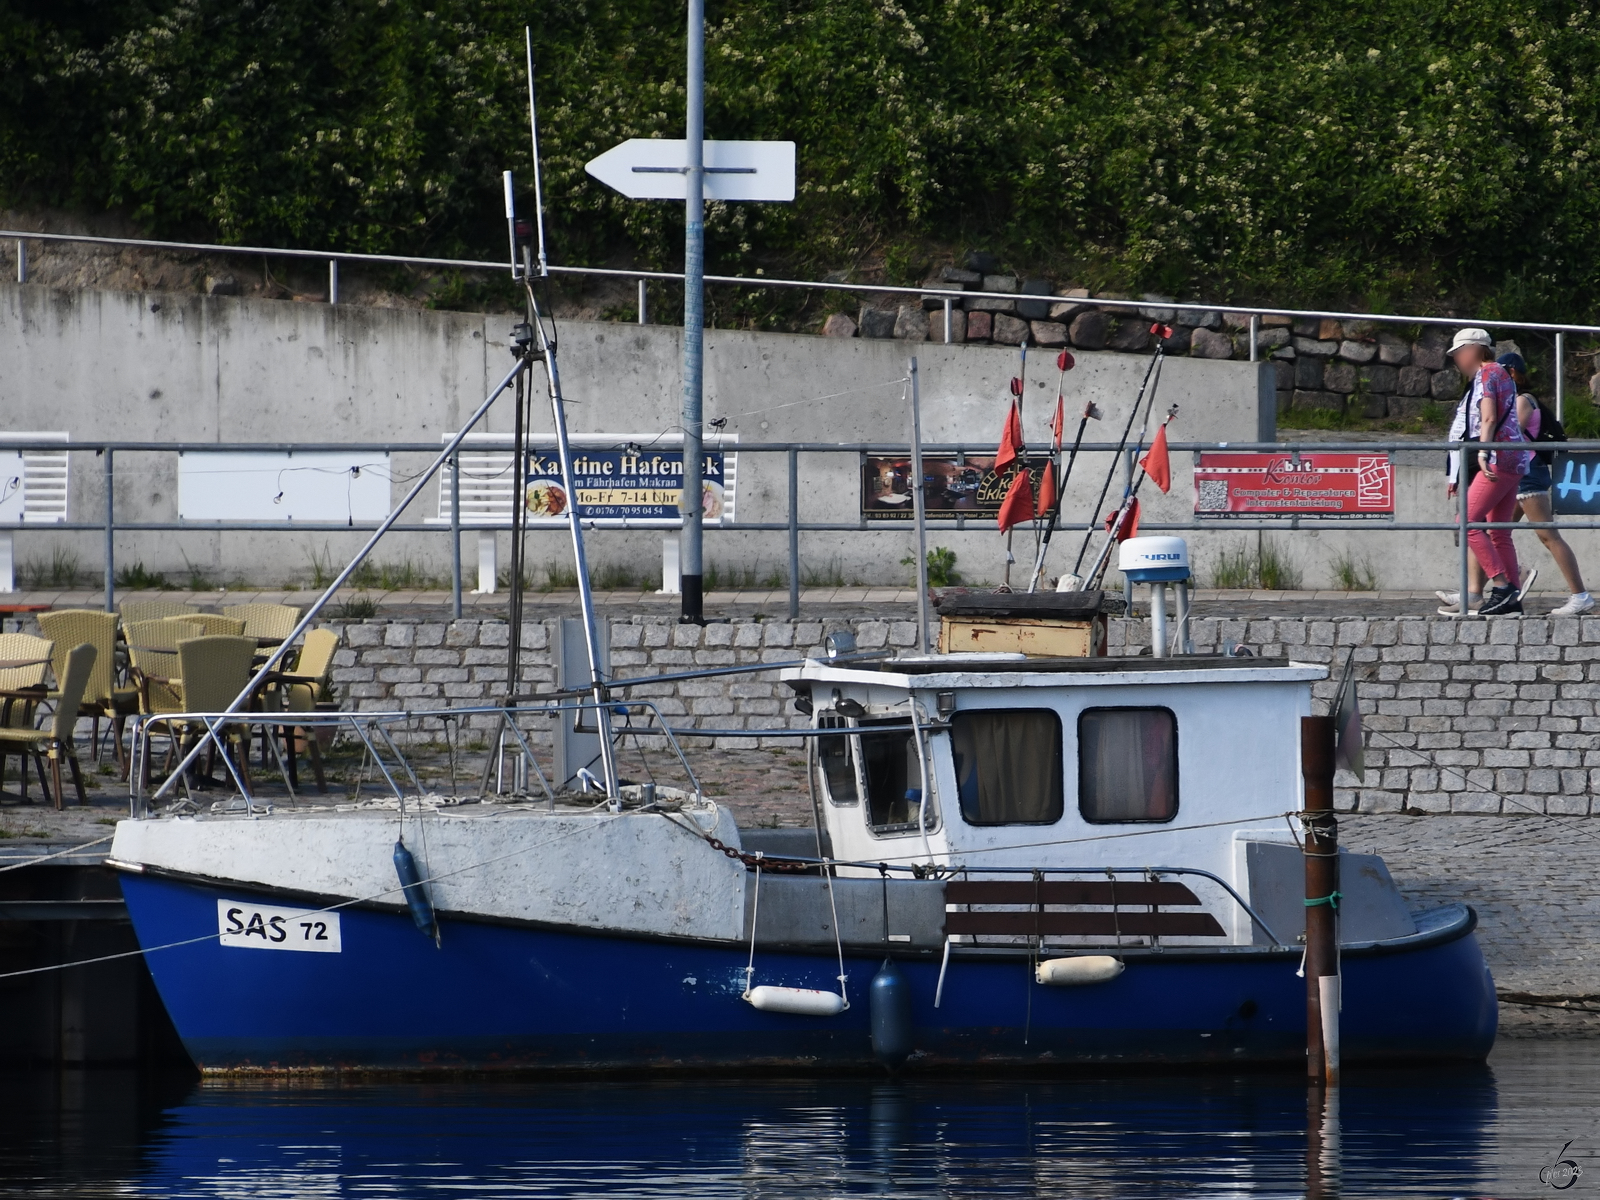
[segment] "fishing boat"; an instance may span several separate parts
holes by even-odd
[[[1300,808],[1300,724],[1325,667],[1264,658],[1043,658],[997,652],[861,658],[844,653],[784,670],[797,707],[811,714],[812,830],[739,830],[728,811],[694,790],[625,785],[615,806],[584,797],[454,803],[400,794],[388,804],[154,816],[119,824],[111,856],[154,979],[188,1051],[205,1071],[501,1069],[848,1069],[1047,1068],[1083,1064],[1285,1064],[1305,1061],[1303,854],[1284,818]],[[1411,912],[1378,857],[1340,852],[1341,1035],[1345,1062],[1482,1058],[1495,1038],[1496,995],[1465,904]],[[510,719],[545,716],[529,705]]]
[[[1322,664],[1167,653],[1165,587],[1188,573],[1170,544],[1121,567],[1157,589],[1151,657],[1107,657],[1104,631],[1115,602],[1097,588],[1111,542],[1077,591],[955,598],[941,610],[941,643],[902,655],[858,654],[845,638],[780,671],[803,728],[759,732],[805,741],[811,830],[745,830],[700,787],[679,735],[727,737],[749,731],[677,729],[632,690],[745,668],[628,679],[609,674],[601,658],[578,502],[566,506],[589,670],[583,686],[453,712],[500,721],[496,743],[539,788],[458,798],[428,795],[385,730],[409,713],[296,713],[297,726],[344,726],[381,765],[392,794],[381,803],[270,805],[235,771],[238,795],[205,807],[178,793],[187,769],[207,746],[229,764],[228,726],[261,724],[249,696],[502,393],[515,387],[515,477],[524,478],[535,369],[542,368],[566,495],[577,497],[552,325],[540,312],[507,178],[514,278],[525,284],[529,318],[512,331],[514,365],[227,712],[163,715],[204,733],[152,796],[135,787],[131,818],[117,825],[111,856],[144,957],[184,1045],[203,1071],[680,1070],[1050,1070],[1090,1064],[1305,1064],[1308,1025],[1321,1020],[1332,1061],[1482,1059],[1496,1034],[1496,995],[1465,904],[1411,912],[1378,857],[1330,851],[1332,764],[1302,742]],[[593,731],[596,793],[564,791],[543,778],[527,732],[555,717]],[[627,738],[650,737],[681,760],[681,787],[621,778],[616,749]],[[520,568],[513,561],[507,679],[519,680]],[[1161,337],[1138,402],[1149,422]],[[1136,509],[1135,483],[1111,527]],[[912,443],[913,478],[921,474],[919,433]],[[911,488],[920,537],[922,489]]]

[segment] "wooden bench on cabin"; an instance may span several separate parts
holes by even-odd
[[[945,883],[946,905],[979,905],[987,907],[945,912],[946,936],[1072,936],[1225,937],[1225,932],[1212,913],[1168,911],[1169,907],[1199,907],[1201,902],[1185,884],[1156,880],[951,880]]]

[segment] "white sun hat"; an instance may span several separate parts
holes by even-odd
[[[1492,348],[1493,342],[1488,332],[1484,329],[1468,327],[1460,329],[1456,332],[1448,353],[1452,354],[1464,347],[1470,345]]]

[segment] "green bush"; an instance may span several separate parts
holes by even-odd
[[[1469,292],[1490,315],[1577,315],[1600,283],[1600,240],[1592,237],[1599,167],[1590,147],[1600,126],[1600,17],[1583,6],[1401,0],[1319,7],[1274,0],[1092,0],[1072,6],[1029,0],[730,0],[713,7],[707,33],[708,132],[721,138],[789,138],[799,142],[799,192],[794,205],[709,205],[712,267],[725,272],[772,265],[803,274],[873,263],[907,281],[924,269],[932,246],[983,246],[1023,269],[1050,269],[1092,286],[1387,305]],[[530,182],[522,71],[522,7],[460,0],[136,0],[119,6],[0,4],[0,203],[122,207],[154,233],[373,251],[503,251],[498,171],[509,166]],[[628,202],[585,175],[582,163],[625,137],[682,136],[683,8],[655,0],[592,0],[540,8],[535,29],[554,258],[594,263],[629,249],[643,263],[669,263],[681,253],[681,206]],[[712,318],[724,324],[775,321],[793,301],[759,295],[712,298]]]

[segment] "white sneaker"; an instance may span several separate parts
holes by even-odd
[[[1523,600],[1531,589],[1539,574],[1536,568],[1529,571],[1526,577],[1522,582],[1517,594],[1517,598],[1519,602]]]
[[[1437,590],[1435,593],[1436,597],[1445,605],[1454,605],[1459,602],[1460,594],[1458,591],[1451,591]]]
[[[1567,602],[1560,607],[1552,611],[1551,616],[1573,616],[1585,614],[1595,609],[1595,601],[1586,593],[1571,595]]]
[[[1458,617],[1462,615],[1459,604],[1451,603],[1436,609],[1441,616]],[[1466,616],[1476,616],[1482,603],[1482,596],[1471,596]]]

